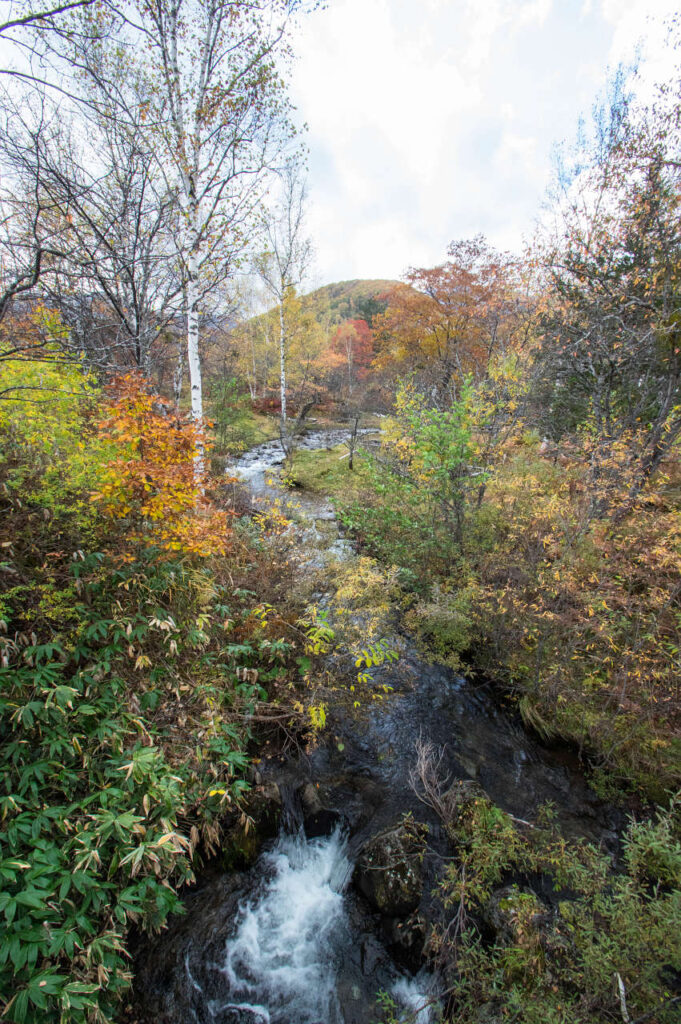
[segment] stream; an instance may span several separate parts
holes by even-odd
[[[208,871],[185,899],[186,910],[148,950],[137,965],[137,994],[148,1020],[158,1024],[371,1024],[381,1018],[375,997],[380,990],[395,1002],[397,1019],[417,1024],[437,1021],[437,981],[422,965],[421,950],[436,878],[448,848],[436,813],[419,800],[410,781],[418,743],[430,743],[441,757],[440,769],[452,782],[474,779],[504,811],[530,821],[544,802],[553,802],[563,834],[615,846],[621,821],[618,812],[600,803],[587,786],[574,753],[546,747],[527,732],[518,716],[501,708],[488,686],[472,683],[443,666],[427,663],[397,624],[399,661],[375,671],[376,684],[391,686],[391,695],[354,714],[342,701],[328,709],[327,728],[313,749],[260,764],[255,784],[271,802],[282,825],[246,872]],[[419,906],[411,915],[396,907],[387,910],[368,899],[357,861],[376,836],[398,824],[407,811],[429,828]],[[297,495],[290,533],[300,578],[314,574],[317,602],[324,607],[336,567],[359,557],[343,532],[328,501],[306,493]],[[290,497],[274,478],[284,459],[279,442],[268,442],[244,454],[233,467],[257,504]],[[306,450],[335,446],[348,432],[312,430],[300,442]]]

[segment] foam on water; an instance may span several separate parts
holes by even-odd
[[[347,856],[345,838],[337,831],[330,837],[308,841],[302,836],[283,836],[272,851],[264,857],[263,867],[272,873],[258,896],[241,908],[234,937],[227,944],[223,969],[231,992],[231,1007],[239,1007],[264,1024],[310,1024],[343,1022],[335,995],[334,952],[348,929],[343,894],[353,868]]]
[[[338,830],[330,836],[307,840],[303,835],[282,835],[272,850],[260,859],[266,879],[259,891],[241,906],[232,938],[227,943],[222,968],[230,998],[212,1009],[220,1019],[246,1024],[344,1024],[344,1015],[336,993],[337,970],[353,942],[344,897],[352,872],[345,835]],[[417,979],[396,978],[392,995],[405,1012],[403,1018],[411,1024],[429,1024],[432,1018],[428,1003],[427,986]]]
[[[411,980],[401,976],[392,987],[392,994],[396,1001],[405,1011],[399,1019],[407,1024],[429,1024],[433,1019],[433,1000],[430,992],[431,984],[431,979],[424,975],[418,975]]]

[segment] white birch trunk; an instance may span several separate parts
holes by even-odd
[[[203,422],[203,404],[201,370],[199,350],[199,318],[198,257],[197,248],[195,242],[191,247],[188,262],[187,301],[187,351],[190,384],[192,419],[200,428]],[[201,476],[204,471],[204,453],[202,445],[194,461],[196,475]]]
[[[280,384],[281,406],[281,422],[285,425],[287,417],[286,410],[286,377],[285,328],[283,300],[279,307],[280,331]]]

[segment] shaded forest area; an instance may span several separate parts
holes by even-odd
[[[160,928],[180,903],[179,891],[245,821],[248,766],[273,737],[315,741],[325,717],[306,697],[331,639],[318,619],[289,598],[291,567],[275,542],[288,525],[280,514],[255,514],[226,471],[233,456],[263,439],[280,437],[288,452],[287,484],[328,493],[360,549],[395,572],[408,625],[432,659],[496,683],[537,733],[576,745],[598,793],[636,813],[616,883],[604,854],[567,852],[548,819],[528,837],[487,801],[464,809],[453,833],[462,855],[442,879],[452,925],[437,937],[453,993],[452,1020],[672,1021],[678,1011],[681,857],[681,593],[681,272],[679,79],[664,84],[648,104],[637,102],[618,78],[588,137],[562,167],[543,225],[523,258],[496,251],[481,237],[453,242],[441,266],[408,270],[403,281],[346,282],[301,294],[311,255],[305,234],[302,160],[285,86],[292,20],[306,6],[296,0],[149,2],[84,0],[48,8],[17,4],[0,31],[21,56],[3,73],[0,218],[0,739],[3,755],[0,850],[0,1006],[7,1021],[109,1021],[118,1018],[131,982],[130,935]],[[543,947],[531,927],[537,906],[521,899],[506,949],[486,949],[474,915],[483,893],[511,871],[553,875],[564,889],[581,894],[553,947]],[[372,426],[378,443],[353,451],[296,452],[300,411],[319,420]]]

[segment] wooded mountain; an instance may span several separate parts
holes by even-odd
[[[338,324],[348,319],[364,319],[371,326],[373,317],[385,310],[387,304],[381,297],[398,282],[390,280],[373,280],[355,279],[326,285],[302,296],[303,309],[307,312],[311,312],[319,323],[324,326]]]

